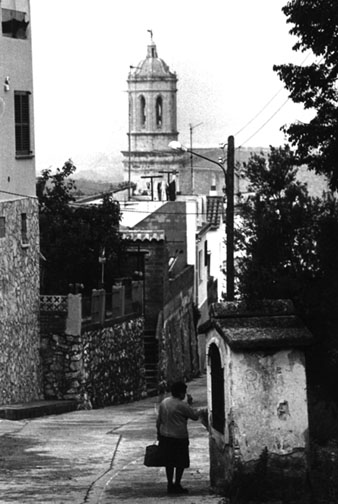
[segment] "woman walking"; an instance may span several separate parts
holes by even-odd
[[[187,385],[183,382],[175,382],[171,388],[171,397],[167,397],[160,403],[157,421],[157,428],[160,451],[163,457],[165,466],[168,485],[167,489],[169,494],[185,494],[189,491],[181,486],[181,479],[185,468],[188,468],[190,464],[189,453],[189,441],[187,425],[188,418],[195,421],[199,419],[199,412],[184,401],[186,395]]]

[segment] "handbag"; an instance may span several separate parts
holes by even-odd
[[[146,446],[144,460],[144,465],[148,467],[159,467],[164,465],[163,460],[163,459],[160,448],[157,444],[154,444]]]

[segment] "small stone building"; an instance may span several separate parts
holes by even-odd
[[[234,493],[250,499],[275,498],[284,499],[288,502],[306,502],[306,487],[308,432],[308,422],[306,376],[303,347],[311,342],[311,334],[295,314],[291,301],[264,301],[259,308],[251,309],[243,302],[230,302],[212,305],[209,320],[198,331],[206,333],[207,371],[210,447],[210,474],[212,486],[230,495]]]

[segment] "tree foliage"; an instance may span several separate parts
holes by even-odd
[[[277,148],[271,147],[267,158],[262,155],[252,155],[242,174],[249,180],[248,190],[250,195],[243,203],[241,209],[241,222],[237,236],[239,247],[243,254],[239,262],[240,289],[244,296],[251,299],[259,298],[294,297],[298,295],[301,288],[301,279],[314,277],[319,269],[315,248],[316,225],[314,215],[318,210],[319,202],[310,198],[307,187],[296,179],[297,170],[294,166],[294,155],[288,146]]]
[[[338,378],[338,341],[336,328],[338,321],[338,263],[337,258],[338,232],[338,201],[333,197],[322,199],[310,197],[307,186],[297,180],[297,170],[294,166],[294,157],[290,148],[286,146],[278,148],[271,147],[267,158],[262,155],[253,155],[243,170],[243,176],[249,180],[249,195],[241,204],[240,224],[237,226],[236,237],[240,255],[238,262],[239,289],[243,297],[252,303],[261,298],[288,298],[293,300],[297,310],[317,339],[310,359],[312,376],[317,380],[319,375],[326,375],[321,379],[327,391]],[[338,399],[336,388],[331,392]]]
[[[305,109],[311,109],[314,113],[312,120],[307,123],[294,123],[285,128],[291,142],[296,148],[297,162],[307,164],[309,168],[328,176],[331,189],[338,189],[338,97],[337,86],[338,64],[338,10],[336,0],[290,0],[282,10],[287,17],[287,22],[293,25],[289,33],[299,38],[293,48],[297,51],[311,51],[317,57],[317,61],[307,66],[302,66],[290,64],[275,65],[274,69],[284,83],[292,100],[297,103],[302,103]]]
[[[49,169],[43,171],[37,186],[40,210],[40,248],[44,259],[43,263],[41,289],[43,293],[68,293],[70,284],[83,284],[86,292],[98,287],[101,279],[101,266],[98,259],[104,254],[106,262],[106,276],[112,276],[112,265],[119,253],[121,246],[118,231],[120,212],[118,203],[112,200],[110,196],[104,195],[102,205],[77,205],[74,200],[73,194],[75,187],[74,181],[70,178],[76,168],[70,159],[53,175]]]

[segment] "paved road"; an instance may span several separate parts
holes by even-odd
[[[14,503],[27,504],[33,503],[54,504],[109,504],[122,501],[137,503],[142,501],[151,504],[178,501],[193,504],[216,504],[222,501],[220,497],[210,494],[209,489],[209,470],[208,433],[199,422],[190,422],[191,452],[191,466],[185,473],[183,483],[191,490],[188,496],[167,496],[165,475],[163,468],[146,468],[143,464],[144,447],[154,441],[156,437],[155,425],[157,398],[148,398],[137,402],[97,410],[72,412],[66,414],[16,422],[0,420],[0,504]],[[188,383],[188,390],[194,398],[194,405],[198,407],[206,405],[206,389],[205,376]]]

